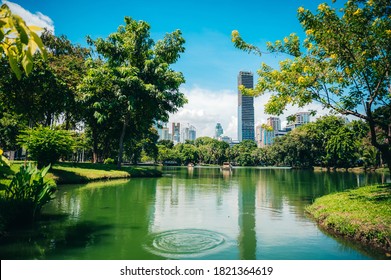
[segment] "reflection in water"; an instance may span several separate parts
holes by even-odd
[[[256,187],[252,177],[245,176],[240,185],[239,192],[239,206],[238,204],[240,233],[239,240],[240,255],[240,259],[245,260],[256,260],[256,254],[257,240],[255,231],[256,227],[255,199]]]
[[[164,169],[166,175],[157,179],[137,179],[104,182],[73,186],[61,186],[54,199],[44,210],[47,218],[33,231],[13,233],[6,239],[0,239],[0,256],[4,259],[161,259],[169,258],[186,259],[364,259],[368,257],[350,245],[334,240],[319,230],[314,222],[305,215],[305,206],[312,202],[315,198],[331,192],[339,191],[359,185],[381,182],[383,176],[376,174],[332,173],[279,169],[245,168],[234,168],[231,173],[223,173],[217,168],[171,168]],[[370,258],[385,258],[370,251]]]

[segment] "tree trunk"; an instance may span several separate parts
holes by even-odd
[[[119,149],[118,156],[117,167],[118,169],[121,168],[122,161],[123,157],[123,144],[126,131],[127,123],[128,125],[128,120],[127,116],[126,116],[124,121],[122,130],[121,135],[119,141]]]
[[[93,156],[93,163],[97,163],[98,161],[98,144],[97,133],[95,129],[92,129],[93,146],[93,152],[92,150]]]

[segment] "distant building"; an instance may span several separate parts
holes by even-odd
[[[310,113],[308,112],[300,112],[295,114],[295,120],[291,122],[288,123],[286,127],[286,130],[289,131],[293,130],[293,129],[302,125],[310,122]]]
[[[189,132],[189,140],[191,141],[195,141],[196,139],[196,128],[194,126],[190,125]]]
[[[180,123],[172,123],[172,141],[175,143],[180,143],[181,137],[180,138],[181,132],[180,127]]]
[[[238,90],[238,138],[239,142],[246,140],[255,140],[254,133],[254,97],[248,96],[243,96],[240,90]],[[242,85],[246,88],[253,89],[253,73],[241,71],[238,76],[238,86]]]
[[[220,123],[217,123],[215,129],[215,138],[217,139],[222,136],[224,132],[222,127]]]
[[[159,121],[152,126],[156,129],[159,136],[159,140],[171,140],[171,138],[169,134],[169,130],[166,123]]]
[[[277,131],[281,130],[281,123],[280,118],[276,117],[269,117],[267,120],[267,125],[271,127],[272,127],[273,131]]]
[[[159,135],[160,138],[158,139],[163,140],[171,140],[171,135],[170,135],[168,127],[163,127],[161,130],[161,136]]]
[[[278,137],[283,135],[286,133],[283,131],[281,131],[281,122],[279,118],[277,117],[270,117],[267,119],[267,123],[265,127],[265,125],[258,125],[256,128],[257,143],[258,147],[264,147],[273,144],[275,136],[276,137]]]
[[[187,140],[189,140],[189,127],[183,127],[181,133],[182,136],[181,139],[183,143]]]
[[[231,138],[227,136],[221,136],[219,139],[219,140],[227,143],[230,144],[232,143],[232,138]]]

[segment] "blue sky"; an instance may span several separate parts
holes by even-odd
[[[260,57],[235,49],[230,39],[231,30],[238,30],[245,40],[258,46],[264,48],[266,42],[281,39],[293,32],[303,36],[302,29],[296,17],[298,7],[302,6],[314,10],[323,0],[288,0],[277,1],[264,0],[232,1],[226,0],[166,1],[148,0],[150,1],[117,0],[108,1],[96,0],[79,1],[27,0],[21,1],[15,0],[11,2],[20,5],[23,9],[14,5],[13,9],[33,24],[50,26],[56,35],[65,35],[74,43],[85,45],[85,39],[88,34],[93,38],[106,37],[121,25],[125,16],[129,16],[137,20],[143,20],[151,24],[151,36],[156,40],[161,39],[165,34],[180,28],[186,41],[186,51],[172,68],[183,73],[187,82],[181,88],[190,101],[175,114],[169,120],[194,125],[197,129],[197,136],[212,136],[217,121],[221,123],[226,135],[237,139],[237,73],[242,70],[256,72],[262,61],[276,67],[280,58],[274,55],[265,55]],[[264,123],[268,116],[263,113],[263,105],[269,96],[255,98],[255,123]],[[280,117],[284,121],[286,116],[299,110],[295,108],[289,108],[285,115]],[[313,108],[319,108],[314,104]]]

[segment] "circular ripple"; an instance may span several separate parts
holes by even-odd
[[[213,249],[221,245],[225,242],[225,238],[220,234],[212,231],[197,229],[184,229],[180,230],[171,230],[152,235],[147,243],[147,247],[156,254],[166,256],[180,256],[204,253]]]

